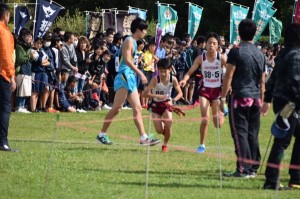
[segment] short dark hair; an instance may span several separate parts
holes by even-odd
[[[197,37],[196,41],[197,39],[197,43],[199,46],[200,43],[204,43],[206,41],[206,37],[204,36],[201,36]]]
[[[60,73],[61,71],[61,75],[69,74],[69,71],[66,69],[61,69]]]
[[[118,41],[123,39],[123,35],[121,33],[117,32],[118,33],[114,34],[113,43],[117,43]]]
[[[65,32],[64,36],[62,37],[64,37],[64,41],[67,42],[68,42],[72,35],[74,35],[74,33],[72,32],[67,31],[69,32]]]
[[[152,45],[156,45],[156,42],[154,37],[152,37],[148,42],[148,46]]]
[[[70,76],[67,81],[67,85],[71,84],[69,83],[77,82],[78,81],[76,77],[74,76]]]
[[[22,28],[20,31],[18,38],[19,41],[24,41],[23,38],[23,36],[29,35],[33,36],[32,32],[29,30],[25,28]]]
[[[142,30],[140,31],[147,29],[148,27],[148,25],[146,21],[138,17],[139,18],[134,19],[131,24],[131,32],[134,33],[135,33],[137,29]]]
[[[170,69],[172,65],[172,63],[170,59],[164,58],[162,59],[160,59],[157,63],[158,70],[159,69]]]
[[[218,42],[219,45],[220,43],[220,38],[218,34],[214,32],[210,32],[210,34],[209,32],[206,38],[206,42],[211,38],[215,38]]]
[[[299,48],[300,46],[300,24],[293,23],[289,25],[286,30],[285,33],[284,39],[285,47],[295,47]]]
[[[113,55],[109,50],[105,50],[102,54],[102,56],[106,55],[113,56]]]
[[[166,35],[164,35],[163,37],[162,35],[161,42],[167,42],[165,41],[169,42],[170,38],[170,36]]]
[[[137,46],[142,45],[140,44],[145,44],[145,40],[143,39],[141,39],[137,41]]]
[[[245,41],[249,41],[253,40],[254,34],[255,36],[256,30],[257,28],[255,23],[250,19],[245,19],[241,21],[238,27],[239,37],[240,35],[241,40]]]
[[[57,34],[58,36],[62,30],[61,28],[57,27],[53,30],[53,33]]]
[[[116,32],[114,28],[110,27],[106,29],[105,34],[107,36],[111,34],[114,34]]]
[[[61,37],[57,36],[58,35],[53,35],[53,36],[51,40],[51,45],[52,47],[56,45],[56,43],[61,41]]]
[[[0,19],[2,19],[6,11],[7,12],[8,11],[9,13],[9,6],[8,5],[4,3],[0,3]]]

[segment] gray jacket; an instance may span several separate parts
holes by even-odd
[[[71,68],[72,66],[77,67],[77,58],[74,45],[72,43],[70,46],[68,45],[64,42],[63,44],[62,51],[62,68],[64,69],[71,70]]]

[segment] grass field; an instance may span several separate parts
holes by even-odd
[[[44,198],[63,199],[67,198],[74,199],[111,198],[145,198],[146,167],[148,147],[140,147],[138,141],[139,137],[131,117],[133,111],[121,111],[108,132],[115,145],[109,146],[100,145],[96,142],[95,138],[101,126],[101,122],[107,111],[83,114],[61,113],[59,115],[38,113],[34,114],[12,114],[9,132],[10,145],[21,150],[17,153],[0,152],[0,199],[27,199]],[[218,131],[210,126],[207,142],[207,152],[201,155],[194,153],[199,143],[199,110],[195,109],[186,112],[186,118],[180,118],[174,114],[173,135],[170,141],[170,151],[166,153],[161,153],[161,144],[150,148],[147,197],[155,199],[200,198],[259,198],[299,198],[299,191],[266,191],[261,188],[264,181],[264,175],[260,174],[256,179],[236,179],[222,178],[222,190],[220,186],[218,140]],[[229,129],[227,117],[224,127],[220,130],[221,138],[221,149],[222,171],[231,171],[235,169],[235,158],[233,143]],[[270,126],[274,117],[270,112],[268,117],[262,117],[260,136],[260,142],[262,157],[265,153],[270,136]],[[288,169],[284,167],[281,172],[281,182],[286,186],[289,179]],[[148,113],[143,111],[145,129],[154,132],[154,128],[151,122],[149,127]],[[290,161],[291,146],[286,152],[283,162],[285,167]],[[265,164],[262,169],[263,173],[265,169]]]

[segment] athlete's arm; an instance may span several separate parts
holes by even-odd
[[[221,55],[221,64],[222,68],[225,67],[226,69],[227,56],[223,55]]]
[[[177,92],[177,94],[175,98],[172,99],[175,101],[177,101],[182,98],[183,95],[182,90],[180,87],[180,86],[176,77],[173,76],[172,79],[173,77],[173,86]]]
[[[195,59],[193,64],[192,66],[184,76],[183,81],[182,79],[179,83],[179,85],[183,87],[183,85],[184,87],[187,81],[190,77],[199,67],[200,66],[202,65],[202,55],[198,55],[196,59]]]
[[[152,98],[158,96],[155,94],[151,93],[151,91],[156,85],[156,81],[157,83],[156,77],[153,77],[150,82],[149,84],[145,89],[142,94],[143,98],[144,97]]]
[[[226,67],[226,71],[223,81],[222,87],[221,98],[225,98],[230,88],[232,80],[236,67],[235,65],[229,64],[227,62]]]

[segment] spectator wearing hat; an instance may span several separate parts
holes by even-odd
[[[31,51],[31,45],[33,37],[32,32],[26,29],[25,29],[23,30],[22,30],[18,40],[18,42],[16,46],[16,64],[15,62],[16,70],[16,85],[17,83],[16,92],[16,108],[17,108],[16,112],[23,113],[31,113],[25,108],[26,100],[31,96],[32,92],[32,86],[31,69],[33,57],[33,53]]]
[[[261,111],[263,115],[266,115],[270,107],[270,104],[273,98],[273,110],[276,116],[276,119],[271,128],[271,131],[275,138],[273,144],[269,157],[265,175],[266,179],[264,185],[264,189],[281,189],[285,188],[279,181],[279,172],[281,160],[283,159],[284,151],[290,144],[293,136],[296,137],[292,151],[289,170],[290,177],[289,184],[289,188],[300,189],[300,140],[300,121],[299,117],[300,111],[300,77],[299,73],[300,69],[300,24],[292,24],[287,27],[284,38],[285,38],[285,48],[279,52],[275,60],[275,67],[266,85],[264,101]]]

